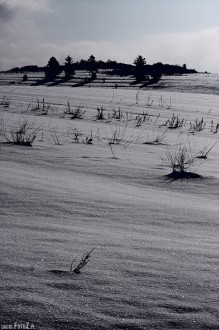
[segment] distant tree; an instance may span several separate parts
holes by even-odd
[[[47,79],[55,79],[62,71],[61,67],[59,63],[55,57],[51,57],[48,62],[47,66],[45,68],[45,75]]]
[[[107,70],[108,69],[115,69],[117,65],[117,62],[115,61],[111,61],[113,60],[108,59],[106,63]]]
[[[89,57],[88,62],[93,63],[95,62],[95,56],[93,54]]]
[[[86,65],[87,61],[83,59],[81,59],[79,63],[78,61],[78,69],[81,70],[86,70]]]
[[[25,83],[28,79],[28,78],[27,74],[24,74],[22,78]]]
[[[17,73],[20,72],[20,68],[19,67],[16,67],[12,68],[9,72],[13,73]]]
[[[93,74],[96,70],[97,72],[97,63],[93,54],[89,57],[88,62],[88,70]]]
[[[182,73],[186,73],[187,71],[187,65],[185,64],[183,64],[182,69]]]
[[[133,63],[135,63],[133,64],[137,66],[135,67],[144,67],[142,66],[146,65],[146,61],[145,58],[144,58],[140,55],[138,55],[136,59],[135,59]]]
[[[136,67],[135,68],[135,77],[137,81],[141,81],[144,80],[145,75],[145,71],[144,71],[146,63],[145,57],[144,59],[141,55],[138,55],[136,59],[135,59],[133,63]]]
[[[74,66],[72,57],[69,56],[69,55],[65,58],[64,67],[65,75],[68,79],[69,78],[75,74]]]
[[[99,69],[104,69],[105,67],[105,62],[101,60],[100,60],[96,62],[98,70]]]

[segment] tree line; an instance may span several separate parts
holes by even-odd
[[[186,64],[181,65],[183,66],[164,64],[159,62],[152,65],[148,65],[145,58],[141,55],[139,55],[134,59],[133,64],[118,63],[118,62],[109,60],[105,62],[100,60],[101,61],[96,61],[95,57],[93,54],[86,60],[81,60],[75,63],[70,55],[66,56],[64,63],[60,64],[57,59],[53,56],[50,58],[46,66],[40,68],[37,66],[27,66],[20,68],[14,68],[8,71],[13,72],[24,72],[43,71],[45,74],[45,80],[53,80],[59,76],[64,70],[65,79],[71,79],[74,75],[76,70],[86,70],[90,72],[92,79],[95,79],[97,71],[101,69],[106,71],[106,73],[113,75],[118,75],[123,76],[134,75],[137,82],[144,81],[146,76],[150,75],[153,79],[158,81],[163,74],[168,75],[191,73],[197,73],[197,71],[193,69],[187,69]]]

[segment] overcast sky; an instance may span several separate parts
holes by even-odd
[[[41,66],[46,65],[51,56],[55,56],[61,64],[66,56],[70,55],[76,61],[82,58],[87,59],[92,53],[99,60],[106,60],[110,59],[127,63],[133,63],[134,58],[139,54],[144,56],[149,65],[158,62],[182,65],[186,62],[188,68],[194,68],[200,71],[219,72],[219,0],[0,0],[0,70],[9,69],[15,66],[34,64]]]

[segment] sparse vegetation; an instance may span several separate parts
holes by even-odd
[[[153,102],[153,98],[151,101],[151,96],[149,95],[147,99],[147,103],[145,104],[149,107],[152,106]]]
[[[143,112],[142,114],[138,114],[135,119],[136,123],[136,127],[140,127],[143,123],[148,122],[149,122],[150,118],[150,116],[147,112],[145,113]]]
[[[199,132],[203,130],[204,130],[204,129],[206,125],[206,121],[205,123],[203,118],[200,120],[197,119],[197,117],[194,123],[191,123],[190,121],[190,131],[195,132]]]
[[[219,123],[214,124],[214,122],[212,119],[211,124],[211,132],[214,134],[218,133],[219,127]]]
[[[77,106],[74,110],[72,109],[71,108],[69,101],[67,104],[67,111],[66,109],[65,114],[70,115],[70,119],[74,120],[75,119],[83,119],[83,117],[86,112],[84,109],[83,111],[84,105]]]
[[[80,274],[82,268],[83,268],[87,265],[90,260],[91,255],[95,248],[94,248],[89,251],[85,253],[84,254],[81,259],[77,266],[74,269],[73,265],[76,259],[73,260],[70,267],[70,272],[73,272],[77,274]]]
[[[6,134],[6,127],[5,122],[3,116],[3,114],[1,114],[0,119],[0,137],[3,137],[4,138]]]
[[[130,142],[132,137],[131,137],[127,139],[125,138],[127,126],[128,123],[125,124],[127,125],[121,126],[117,126],[112,130],[112,134],[108,139],[108,141],[109,145],[122,144],[123,144],[124,147],[128,142],[129,140]]]
[[[166,126],[170,129],[176,129],[184,126],[185,125],[185,121],[184,119],[180,119],[180,117],[175,115],[174,112],[172,116],[172,117],[165,122],[164,126]]]
[[[61,145],[62,144],[61,142],[60,135],[57,128],[55,127],[51,129],[51,135],[53,144],[57,145]]]
[[[99,120],[104,120],[105,118],[105,108],[103,107],[99,108],[98,106],[97,108],[97,112],[96,119]]]
[[[0,104],[2,106],[4,107],[2,108],[8,108],[10,105],[10,99],[5,96],[4,96],[1,101]]]
[[[136,105],[140,104],[139,103],[139,96],[140,90],[138,90],[136,94]]]
[[[73,128],[75,129],[70,129],[72,130],[68,133],[72,136],[73,136],[73,142],[78,143],[80,142],[79,139],[82,135],[81,131],[80,133],[77,128]]]
[[[152,135],[149,135],[148,133],[148,138],[146,142],[143,143],[145,144],[152,145],[156,145],[167,144],[165,143],[166,139],[166,136],[167,130],[163,132],[157,132],[159,131],[155,132],[153,131]]]
[[[121,120],[123,116],[122,109],[121,111],[120,106],[118,110],[113,110],[112,119]]]
[[[86,136],[85,143],[88,144],[92,144],[93,142],[92,130],[90,136]]]
[[[40,129],[40,127],[35,127],[35,126],[34,122],[29,122],[28,119],[24,119],[19,123],[17,128],[11,128],[8,133],[5,128],[4,132],[4,136],[6,140],[8,143],[12,143],[16,145],[28,146],[31,147]]]
[[[88,135],[86,135],[82,133],[76,128],[69,128],[67,134],[67,135],[71,137],[71,141],[75,143],[82,143],[89,144],[89,145],[93,144],[93,134],[91,129],[91,133]]]
[[[161,92],[142,88],[136,98],[136,86],[133,90],[109,88],[108,83],[104,87],[54,88],[25,86],[21,83],[19,87],[1,86],[2,94],[10,97],[11,104],[8,112],[0,106],[0,140],[5,142],[5,133],[12,140],[10,129],[19,130],[18,119],[27,118],[29,123],[34,120],[33,128],[43,123],[43,127],[33,142],[33,148],[18,147],[10,144],[0,144],[1,221],[4,228],[0,236],[5,258],[2,265],[3,278],[2,289],[3,304],[2,325],[12,316],[16,321],[27,316],[30,322],[36,322],[36,327],[48,329],[68,329],[73,326],[77,329],[113,329],[174,328],[193,329],[195,314],[196,328],[217,328],[217,320],[214,316],[217,305],[214,296],[218,273],[214,268],[215,257],[210,263],[208,256],[216,256],[217,229],[218,157],[218,136],[214,134],[219,117],[216,106],[219,97],[187,93],[164,91],[160,108]],[[182,129],[171,130],[162,125],[174,113],[187,121]],[[194,135],[189,133],[190,123],[203,117],[206,124],[203,131]],[[82,112],[86,110],[83,120],[69,120],[79,104],[84,104]],[[38,116],[48,103],[51,107],[46,116]],[[172,79],[182,85],[188,78],[184,76]],[[174,99],[174,109],[168,110],[170,94]],[[84,73],[77,73],[72,81],[81,81]],[[98,72],[95,84],[102,87],[100,79],[102,72]],[[98,105],[103,121],[96,119]],[[119,87],[123,85],[123,77],[118,77]],[[208,113],[209,104],[216,109]],[[98,255],[94,247],[102,246]],[[35,104],[38,110],[29,111]],[[11,304],[11,291],[15,302]],[[28,283],[35,278],[31,288]],[[205,306],[208,312],[203,315]],[[64,73],[59,80],[65,79]],[[92,74],[85,72],[88,78]],[[30,81],[34,75],[30,72]],[[46,102],[42,105],[43,96]]]
[[[163,108],[166,107],[166,109],[171,109],[172,105],[172,100],[170,95],[169,102],[166,102],[161,94],[161,97],[159,99],[159,107]]]
[[[163,158],[163,161],[169,165],[171,167],[172,171],[167,177],[174,180],[183,179],[188,179],[201,178],[201,176],[193,172],[189,172],[188,170],[197,163],[197,154],[193,154],[191,147],[190,142],[189,142],[187,147],[183,140],[181,140],[176,147],[177,148],[169,147],[167,149],[165,158]]]
[[[214,134],[218,133],[219,127],[219,123],[217,123],[215,127],[215,131],[214,129],[213,133]]]
[[[45,101],[44,97],[42,101],[41,102],[38,98],[36,104],[37,105],[31,106],[33,107],[29,110],[32,111],[36,111],[38,115],[47,115],[50,108],[50,104],[46,104]]]
[[[216,142],[210,147],[207,146],[203,147],[203,149],[197,154],[196,158],[202,159],[206,159],[207,157],[207,156],[216,144],[218,142]]]

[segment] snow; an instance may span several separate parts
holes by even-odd
[[[129,90],[125,89],[12,86],[0,85],[0,101],[4,96],[10,100],[9,107],[0,106],[2,120],[10,137],[10,131],[26,118],[37,127],[41,127],[31,148],[4,143],[4,136],[0,136],[0,200],[1,248],[2,252],[1,273],[1,308],[0,325],[27,322],[34,324],[36,329],[183,329],[219,329],[218,290],[218,242],[219,148],[217,143],[199,166],[193,168],[203,179],[171,182],[164,177],[172,171],[163,160],[167,147],[175,148],[180,138],[196,153],[205,146],[211,146],[218,141],[218,133],[211,132],[211,122],[219,123],[219,97],[215,92],[198,94],[192,91],[185,93],[181,91],[191,81],[191,77],[177,77],[173,91],[155,90]],[[69,272],[72,260],[76,259],[75,266],[84,253],[94,248],[88,265],[84,267],[79,275]],[[85,112],[83,119],[70,120],[68,115],[63,115],[68,101],[73,108],[83,104]],[[170,131],[163,125],[174,113],[187,120],[184,127]],[[116,130],[124,133],[125,144],[112,145],[113,154],[107,141]],[[190,122],[203,117],[206,125],[203,131],[190,134]],[[164,144],[142,144],[161,132],[166,132]],[[41,107],[43,97],[46,105],[51,104],[47,115],[40,115],[40,111],[33,110],[39,98]],[[149,120],[136,128],[136,114],[149,113]],[[106,120],[96,121],[97,107],[105,107]],[[111,118],[112,111],[120,108],[124,115],[121,121]],[[74,143],[73,128],[81,132],[80,143]],[[197,85],[203,85],[203,75],[193,75]],[[93,144],[82,143],[92,130]],[[60,144],[55,144],[53,134],[55,128]],[[154,102],[147,107],[148,98]]]

